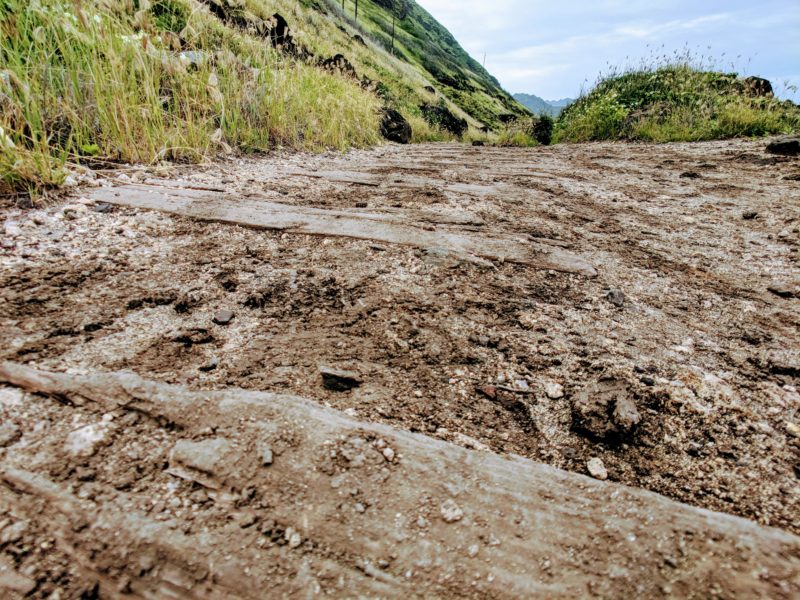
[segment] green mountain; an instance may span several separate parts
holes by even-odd
[[[527,108],[536,115],[548,115],[554,117],[558,116],[562,110],[571,104],[574,100],[570,98],[566,98],[555,101],[547,101],[535,95],[522,93],[518,93],[513,96],[518,102]]]
[[[440,103],[457,108],[454,112],[466,118],[472,127],[498,129],[503,123],[521,116],[529,116],[528,111],[503,89],[497,80],[463,49],[449,31],[413,0],[302,0],[302,4],[325,16],[327,21],[337,27],[333,30],[321,21],[316,21],[316,32],[302,30],[298,36],[303,43],[316,44],[309,37],[325,37],[329,42],[328,52],[340,51],[355,66],[356,70],[381,81],[389,88],[391,99],[404,111],[424,116],[421,106]],[[355,50],[344,36],[357,37],[367,45]],[[294,2],[270,2],[279,9],[290,11],[289,5]]]

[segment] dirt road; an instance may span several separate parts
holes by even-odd
[[[301,395],[366,422],[381,423],[485,452],[519,456],[566,470],[594,475],[798,534],[800,507],[800,328],[800,160],[766,155],[763,141],[654,146],[603,144],[522,150],[433,145],[334,155],[257,158],[192,169],[116,172],[99,187],[81,188],[71,200],[32,210],[7,203],[2,210],[5,232],[0,253],[0,359],[78,375],[129,369],[147,379],[207,390],[237,388]],[[36,398],[9,387],[0,389],[6,464],[28,468],[81,498],[102,503],[125,495],[149,506],[151,516],[185,526],[193,505],[203,508],[161,468],[173,443],[170,429],[140,425],[142,438],[67,459],[50,454],[68,432],[90,424],[93,416],[70,405]],[[41,597],[59,587],[59,566],[39,561],[28,577]],[[15,521],[7,498],[0,525]],[[27,564],[6,549],[1,560]],[[108,448],[131,456],[109,458]]]

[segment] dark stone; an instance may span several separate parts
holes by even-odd
[[[435,94],[436,92],[435,88],[432,86],[429,85],[424,88],[428,93]]]
[[[750,97],[756,98],[769,97],[774,97],[774,91],[771,82],[763,78],[753,76],[744,79],[743,81],[745,94]]]
[[[647,386],[651,387],[655,385],[655,380],[653,377],[649,376],[643,376],[640,378],[640,382]]]
[[[628,384],[623,381],[610,377],[590,384],[585,387],[574,397],[572,406],[573,420],[573,426],[578,430],[600,439],[610,439],[630,434],[641,421],[641,417]]]
[[[278,13],[275,13],[271,19],[272,22],[269,31],[269,35],[272,45],[277,48],[292,43],[292,37],[288,23],[284,17]]]
[[[433,126],[437,126],[457,137],[462,137],[468,128],[468,124],[465,119],[459,118],[444,106],[427,104],[420,107],[422,113],[427,122]]]
[[[206,328],[193,328],[181,332],[172,340],[175,342],[180,343],[187,347],[191,347],[194,345],[201,345],[213,343],[215,339]]]
[[[218,325],[228,325],[233,319],[235,315],[232,311],[228,310],[220,310],[214,315],[213,322]]]
[[[333,391],[348,391],[360,386],[362,382],[359,374],[351,371],[338,370],[322,366],[320,370],[324,387]]]
[[[606,296],[607,300],[614,305],[618,307],[623,307],[625,302],[625,296],[623,292],[619,290],[611,290]]]
[[[766,150],[768,153],[786,156],[795,156],[800,155],[800,138],[796,137],[787,137],[772,142],[767,145]]]
[[[383,115],[380,127],[380,131],[384,138],[390,141],[402,144],[407,144],[411,141],[412,131],[411,126],[405,118],[397,111],[393,109],[387,108],[383,110]]]
[[[108,213],[112,212],[114,207],[108,203],[99,203],[92,207],[93,212],[104,213]]]
[[[321,61],[319,66],[322,68],[329,71],[350,77],[357,78],[356,70],[350,62],[341,54],[336,54],[335,56]]]
[[[757,218],[758,214],[758,212],[754,211],[748,211],[744,213],[743,212],[742,218],[745,220],[753,220]]]
[[[554,125],[553,118],[547,115],[542,115],[534,122],[532,130],[533,137],[539,144],[547,146],[551,144]]]
[[[694,172],[688,171],[690,172],[685,172],[680,175],[680,178],[694,179],[698,179],[701,178],[701,175],[695,172]]]
[[[476,140],[472,142],[472,146],[477,147],[481,147],[485,146],[485,143],[483,141],[479,140]]]
[[[353,38],[353,40],[363,46],[367,46],[366,42],[365,41],[361,35],[356,34]]]
[[[790,299],[795,297],[795,292],[789,286],[777,284],[775,284],[768,287],[768,291],[773,294],[781,298]]]

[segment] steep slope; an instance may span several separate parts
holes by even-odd
[[[490,75],[464,52],[447,30],[413,2],[396,26],[396,44],[392,49],[392,20],[388,1],[359,0],[359,17],[356,21],[352,1],[327,0],[0,0],[0,193],[46,188],[75,180],[76,164],[155,163],[165,160],[198,161],[218,153],[263,151],[276,147],[309,150],[368,146],[379,142],[383,110],[394,109],[411,123],[410,141],[453,139],[483,128],[496,128],[504,121],[528,112],[508,95]]]
[[[413,0],[358,0],[358,18],[355,1],[323,0],[253,0],[266,9],[292,15],[288,20],[293,33],[299,41],[319,54],[335,55],[340,53],[353,64],[357,72],[382,83],[381,88],[389,103],[397,105],[404,114],[419,117],[425,116],[424,105],[442,105],[460,118],[466,118],[471,127],[497,129],[503,123],[520,116],[529,116],[528,110],[520,104],[476,61],[466,53],[449,31]],[[435,124],[441,121],[428,111],[428,120]],[[392,19],[393,9],[403,17]]]

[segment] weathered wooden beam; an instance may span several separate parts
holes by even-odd
[[[364,210],[352,211],[301,207],[249,198],[233,199],[219,192],[161,185],[132,184],[123,186],[94,188],[89,194],[90,198],[99,202],[160,211],[207,221],[228,223],[255,228],[279,230],[289,233],[344,237],[369,240],[428,249],[433,248],[443,249],[463,258],[473,256],[593,277],[597,274],[593,266],[582,257],[561,248],[511,235],[491,235],[454,229],[427,230],[412,223],[413,214],[381,213]]]
[[[655,494],[562,471],[519,458],[469,450],[420,435],[357,420],[301,397],[238,390],[198,391],[148,381],[128,372],[78,376],[44,372],[7,362],[0,366],[0,380],[34,392],[76,400],[99,415],[112,411],[134,411],[154,417],[170,435],[169,472],[204,486],[221,502],[242,497],[243,490],[256,490],[264,509],[254,508],[257,519],[274,519],[292,532],[292,542],[281,550],[281,561],[307,571],[313,581],[322,564],[341,572],[348,589],[321,587],[323,594],[357,596],[492,597],[496,598],[667,597],[794,598],[800,594],[800,537],[738,518],[680,504]],[[253,564],[247,529],[176,535],[152,529],[151,542],[162,546],[172,564],[206,555],[207,576],[181,579],[184,588],[179,597],[204,597],[203,587],[212,584],[232,597],[255,598],[281,584],[264,562]],[[137,521],[102,501],[96,508],[106,528],[135,529]],[[5,458],[2,479],[19,493],[25,493],[24,476]],[[249,569],[227,577],[218,553],[233,555],[233,562]],[[310,590],[301,588],[281,588],[290,596],[301,596]],[[27,493],[44,495],[42,484],[30,485]],[[132,544],[131,561],[140,546]]]

